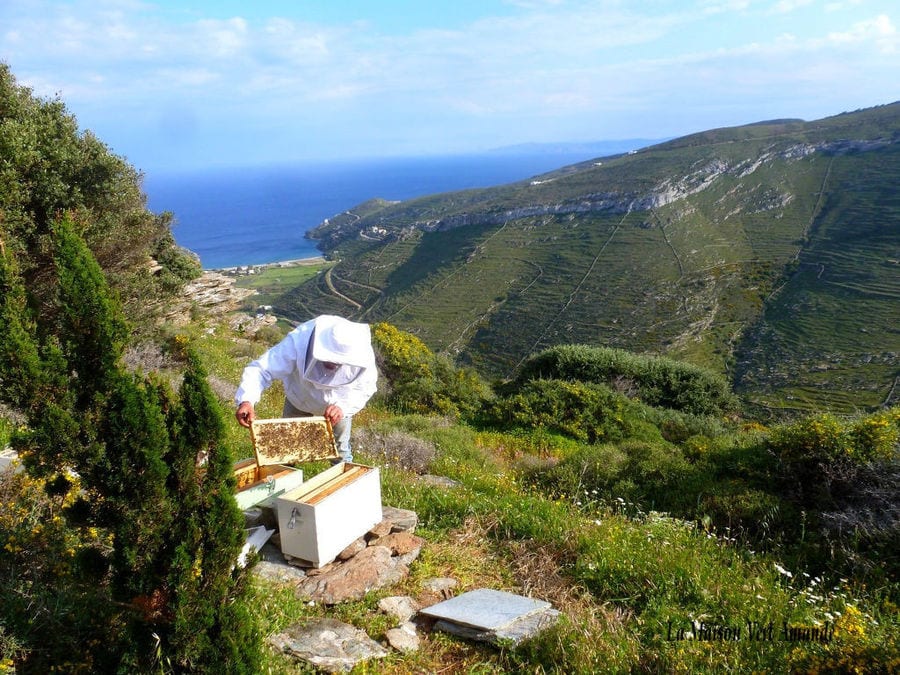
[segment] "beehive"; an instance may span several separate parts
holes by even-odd
[[[302,470],[287,466],[279,465],[271,465],[259,466],[254,459],[245,459],[234,464],[234,472],[237,482],[237,490],[235,497],[239,507],[243,510],[258,505],[300,485],[303,481],[303,474]]]
[[[251,425],[251,437],[259,466],[273,464],[294,464],[311,461],[338,458],[332,427],[326,418],[319,416],[296,418],[282,418],[254,420]]]
[[[342,462],[329,468],[292,490],[287,491],[276,499],[281,547],[282,553],[319,568],[332,560],[351,543],[381,521],[383,517],[381,499],[380,476],[377,468],[352,463]]]

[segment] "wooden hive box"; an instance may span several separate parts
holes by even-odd
[[[303,483],[303,471],[292,467],[281,465],[272,465],[260,466],[255,459],[246,459],[235,463],[234,468],[234,473],[237,480],[237,490],[235,498],[240,509],[245,510],[265,502],[270,502],[277,496],[298,486]]]
[[[366,533],[383,519],[379,468],[343,462],[325,470],[300,486],[279,496],[276,501],[282,553],[317,568],[331,561],[352,542]]]

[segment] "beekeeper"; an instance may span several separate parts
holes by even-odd
[[[300,325],[245,368],[235,396],[237,421],[247,428],[256,417],[254,406],[259,402],[263,391],[276,379],[283,383],[285,395],[282,417],[323,416],[330,421],[342,460],[353,461],[350,439],[352,416],[364,407],[376,390],[377,372],[369,325],[350,321],[339,316],[321,315]]]

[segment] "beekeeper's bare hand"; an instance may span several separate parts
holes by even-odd
[[[256,415],[253,404],[248,401],[243,401],[238,407],[236,411],[236,417],[238,422],[241,426],[249,428],[252,422],[256,419]]]
[[[344,415],[342,410],[338,405],[332,404],[327,406],[324,412],[324,417],[329,421],[332,426],[334,426],[340,422]]]

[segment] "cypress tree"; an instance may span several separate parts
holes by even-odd
[[[78,388],[81,400],[80,405],[88,405],[93,394],[104,389],[107,379],[117,372],[119,360],[123,352],[128,333],[128,329],[118,304],[109,290],[101,268],[83,240],[75,230],[72,221],[67,218],[55,223],[53,228],[54,256],[58,278],[58,305],[61,311],[60,323],[64,350],[70,366],[78,377]]]
[[[42,366],[37,346],[34,340],[35,324],[28,307],[25,290],[12,253],[7,251],[2,231],[0,231],[0,337],[0,394],[4,401],[20,409],[30,408],[37,396],[37,389],[42,378]]]
[[[254,672],[258,666],[260,642],[256,627],[235,600],[243,590],[246,576],[233,570],[242,545],[241,516],[233,499],[234,481],[230,454],[221,444],[223,424],[199,360],[191,354],[177,399],[160,381],[126,372],[120,362],[129,329],[100,269],[69,219],[54,223],[52,240],[57,282],[55,321],[42,322],[27,311],[28,297],[12,259],[0,250],[0,342],[0,378],[3,399],[27,413],[29,428],[15,443],[32,457],[26,465],[30,472],[46,475],[71,469],[81,478],[82,497],[66,514],[75,523],[100,527],[112,534],[113,550],[109,558],[108,597],[113,606],[121,607],[117,625],[110,625],[105,663],[121,671]],[[198,472],[198,455],[207,457],[205,470]],[[69,577],[61,583],[79,583]]]
[[[243,544],[242,516],[233,497],[235,486],[232,455],[221,443],[224,427],[214,396],[207,381],[205,371],[197,355],[188,350],[186,357],[188,365],[179,392],[180,405],[173,446],[172,465],[181,467],[176,494],[182,504],[190,504],[193,508],[181,508],[182,516],[175,528],[179,533],[180,544],[175,551],[170,579],[172,587],[179,590],[173,607],[174,619],[170,642],[184,665],[201,663],[212,672],[255,673],[260,665],[260,637],[256,626],[241,605],[233,601],[247,583],[246,571],[234,568]]]
[[[43,341],[39,335],[41,328],[28,303],[28,296],[13,252],[7,248],[0,231],[0,400],[25,413],[31,429],[18,433],[13,439],[13,444],[32,473],[37,476],[47,476],[59,471],[60,466],[71,466],[79,443],[80,427],[72,412],[67,362],[54,335],[46,335]]]

